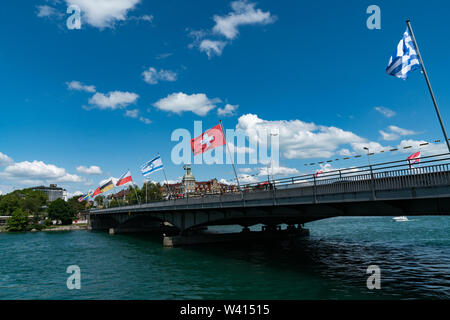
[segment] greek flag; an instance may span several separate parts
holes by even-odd
[[[389,64],[386,70],[387,74],[406,80],[410,72],[411,72],[417,69],[421,69],[421,67],[414,43],[413,42],[410,34],[408,28],[404,34],[402,39],[399,43],[393,55],[390,59]]]
[[[153,173],[162,169],[163,169],[163,164],[160,156],[158,156],[144,164],[141,168],[141,173],[145,176],[147,176]]]

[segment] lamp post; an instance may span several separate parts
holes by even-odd
[[[271,139],[271,161],[270,165],[272,173],[271,175],[272,177],[272,181],[274,181],[273,168],[273,160],[272,143],[272,138]],[[270,135],[271,137],[274,136],[278,136],[278,133],[275,133],[271,132]],[[268,177],[269,175],[269,169],[268,171]]]
[[[363,149],[367,150],[367,154],[368,158],[369,167],[371,167],[370,155],[370,151],[368,147],[364,147]]]

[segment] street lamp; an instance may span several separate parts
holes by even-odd
[[[370,155],[370,151],[368,147],[364,147],[363,149],[367,150],[367,154],[368,158],[369,167],[371,167]]]
[[[272,139],[271,140],[271,161],[270,165],[272,173],[271,176],[272,174],[272,181],[274,181],[273,168],[273,160]],[[271,132],[270,134],[271,138],[273,136],[278,136],[278,133],[275,132]],[[269,176],[269,169],[268,171],[268,178]]]

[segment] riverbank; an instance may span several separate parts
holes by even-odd
[[[26,232],[41,232],[39,231],[46,232],[67,231],[83,230],[87,230],[89,225],[85,224],[81,224],[79,225],[65,225],[50,226],[40,230],[36,229],[33,229]],[[0,226],[0,233],[4,232],[5,233],[9,232],[7,231],[5,226]]]

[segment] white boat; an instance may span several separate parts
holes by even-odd
[[[409,221],[407,217],[405,216],[400,216],[398,217],[391,218],[396,222],[404,222]]]

